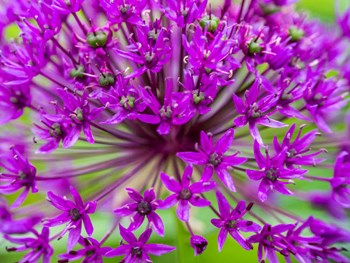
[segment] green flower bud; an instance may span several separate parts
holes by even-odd
[[[289,36],[291,37],[291,41],[293,42],[297,42],[303,38],[304,36],[304,31],[302,29],[295,27],[290,27],[289,30]]]
[[[249,54],[254,55],[252,54],[260,53],[262,51],[262,47],[257,42],[253,41],[251,41],[248,45],[248,50]]]
[[[100,86],[102,87],[106,87],[113,86],[115,83],[115,78],[113,74],[109,72],[104,72],[106,73],[101,74],[103,73],[100,74],[98,79],[99,83]]]
[[[84,76],[85,69],[84,66],[80,65],[79,65],[75,68],[73,68],[70,72],[70,77],[73,78],[83,78]]]
[[[203,17],[202,18],[199,23],[200,23],[200,25],[203,29],[206,28],[209,30],[207,31],[214,32],[217,28],[218,26],[220,21],[219,18],[214,15],[209,16],[207,15]]]
[[[104,47],[107,41],[108,35],[108,33],[104,31],[99,31],[92,33],[88,33],[87,38],[87,43],[93,48]]]

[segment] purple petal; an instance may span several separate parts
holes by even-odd
[[[71,185],[70,187],[70,191],[74,199],[76,204],[80,207],[83,207],[83,201],[80,195],[76,189]]]
[[[189,210],[190,208],[187,200],[180,200],[180,201],[177,208],[176,213],[180,220],[187,222],[189,219]]]
[[[147,216],[149,220],[149,221],[153,223],[153,228],[156,233],[161,236],[164,236],[164,225],[162,220],[159,216],[159,215],[154,212],[149,213]]]
[[[218,141],[215,148],[217,153],[220,155],[226,152],[232,144],[233,143],[234,135],[234,130],[232,129],[230,129],[223,134],[223,135]]]
[[[220,213],[223,219],[224,218],[228,218],[230,216],[230,212],[231,208],[227,200],[223,194],[221,192],[217,191],[216,194],[216,196]]]
[[[83,131],[87,140],[90,144],[93,144],[94,142],[94,138],[92,133],[91,126],[88,124],[90,123],[84,122],[83,127]]]
[[[198,207],[203,207],[208,206],[212,203],[210,201],[205,199],[198,196],[191,198],[189,201],[192,205]]]
[[[150,229],[148,229],[140,235],[140,236],[138,240],[140,242],[144,244],[147,243],[152,233],[152,229],[148,228]]]
[[[131,198],[137,202],[141,202],[143,199],[143,197],[135,190],[131,188],[126,188],[126,190],[128,194],[130,197]]]
[[[120,246],[115,249],[110,250],[110,251],[105,254],[106,257],[114,257],[124,255],[129,252],[130,248],[128,245],[122,245]]]
[[[211,182],[205,181],[201,181],[199,182],[193,183],[189,188],[192,193],[199,193],[206,192],[210,191],[215,188],[216,184],[214,181],[209,181]]]
[[[123,217],[128,216],[132,214],[136,211],[137,207],[137,203],[132,203],[134,204],[128,204],[120,208],[114,210],[114,213],[118,216]]]
[[[207,165],[205,168],[201,178],[202,181],[209,181],[211,178],[213,174],[214,169],[213,168],[211,165]]]
[[[241,114],[244,114],[245,110],[245,108],[246,108],[242,99],[240,98],[235,94],[233,94],[233,100],[236,111]]]
[[[11,206],[11,208],[18,208],[24,201],[28,195],[29,191],[29,188],[26,187]]]
[[[67,135],[63,140],[62,142],[63,148],[68,148],[74,145],[78,139],[80,135],[81,129],[81,127],[79,126],[73,126],[70,130],[70,131]]]
[[[166,188],[173,192],[177,193],[181,191],[181,186],[173,177],[169,177],[167,174],[163,173],[161,173],[160,176],[161,179]]]
[[[90,236],[92,235],[94,229],[90,218],[88,215],[84,215],[83,218],[84,226],[87,234]]]
[[[256,124],[259,124],[263,126],[274,128],[280,128],[288,126],[288,125],[278,121],[271,119],[267,117],[265,118],[261,118],[257,120],[256,119]]]
[[[120,233],[120,234],[123,239],[124,240],[128,243],[130,244],[134,244],[137,243],[137,240],[134,234],[130,231],[125,228],[121,225],[119,225]]]
[[[80,222],[76,225],[75,225],[76,227],[71,229],[68,236],[67,249],[67,251],[71,251],[74,247],[75,245],[78,241],[80,237],[81,231],[81,222]]]
[[[162,201],[158,207],[158,209],[167,209],[175,205],[178,201],[177,197],[179,196],[176,194],[174,194],[169,196],[164,200]]]
[[[189,187],[191,176],[192,178],[193,169],[191,165],[188,165],[185,169],[183,174],[181,183],[182,187],[182,188],[186,188]]]
[[[259,186],[258,191],[258,196],[261,201],[264,202],[267,200],[267,195],[270,189],[270,185],[265,181],[267,180],[262,180]]]
[[[261,171],[250,170],[246,170],[246,172],[248,176],[251,180],[260,180],[265,177],[265,172]]]
[[[226,169],[216,169],[216,172],[219,178],[228,189],[233,192],[237,192],[236,191],[233,181],[232,177],[228,172]]]
[[[160,256],[166,253],[168,253],[176,249],[176,248],[171,246],[160,244],[147,244],[143,246],[143,248],[146,253],[158,256]]]
[[[200,134],[200,143],[201,147],[205,153],[209,154],[209,153],[213,152],[212,138],[210,135],[210,137],[203,131],[201,131]]]
[[[208,162],[208,158],[204,154],[195,152],[181,152],[176,154],[177,156],[178,157],[184,161],[190,164],[194,164],[199,165],[205,164]]]
[[[244,238],[238,231],[231,231],[229,232],[232,237],[236,240],[241,247],[247,250],[249,250],[253,249],[253,246],[246,240]]]
[[[227,231],[225,228],[221,228],[221,229],[218,236],[218,248],[219,252],[221,252],[224,244],[226,240],[228,232]]]
[[[224,224],[224,222],[222,220],[218,219],[211,219],[211,223],[216,227],[218,228],[222,228]]]

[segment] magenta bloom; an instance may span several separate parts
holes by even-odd
[[[208,242],[204,237],[197,235],[192,235],[190,239],[190,243],[192,247],[194,250],[194,255],[196,256],[202,254],[205,250],[208,244]]]
[[[252,180],[261,180],[258,191],[258,197],[262,202],[266,201],[269,191],[273,189],[283,194],[288,195],[294,194],[284,186],[287,184],[291,184],[290,180],[295,178],[302,179],[302,176],[308,171],[294,168],[289,169],[284,167],[285,162],[287,155],[287,147],[273,157],[269,157],[268,151],[266,151],[266,158],[264,158],[260,151],[260,147],[259,143],[255,140],[254,147],[254,154],[256,161],[258,165],[261,170],[257,171],[253,170],[246,170],[248,177]],[[288,180],[287,182],[278,180]]]
[[[112,249],[109,247],[101,247],[101,244],[95,239],[90,237],[86,238],[80,237],[79,240],[79,244],[83,246],[83,248],[76,251],[73,250],[68,253],[59,255],[59,259],[60,257],[62,259],[57,262],[62,263],[64,263],[72,261],[75,261],[83,258],[82,263],[103,263],[103,258],[107,252],[108,252]]]
[[[63,211],[63,213],[54,218],[45,220],[44,226],[52,227],[63,224],[68,222],[61,234],[62,237],[68,230],[69,232],[67,248],[67,251],[70,251],[78,241],[80,237],[82,226],[83,223],[85,228],[88,235],[92,235],[94,229],[88,214],[93,214],[96,209],[96,202],[87,202],[84,204],[82,199],[80,195],[74,187],[70,185],[70,190],[71,194],[74,199],[74,202],[70,200],[60,197],[51,192],[52,191],[48,192],[48,198],[49,202],[59,210]]]
[[[258,100],[261,85],[260,81],[256,80],[253,84],[251,88],[245,94],[245,102],[235,94],[233,94],[233,99],[235,107],[237,112],[243,116],[238,117],[234,120],[234,124],[238,127],[246,126],[244,125],[248,124],[249,126],[250,132],[253,138],[259,142],[259,144],[263,144],[263,142],[257,127],[257,125],[260,125],[273,128],[280,128],[288,125],[272,119],[269,116],[273,114],[274,112],[270,110],[273,106],[275,102],[272,98],[268,97]]]
[[[215,182],[210,182],[202,181],[194,183],[190,185],[193,169],[189,164],[185,170],[181,182],[177,182],[173,177],[170,177],[162,172],[160,176],[162,181],[166,188],[175,193],[169,196],[160,204],[159,208],[164,209],[170,208],[178,202],[178,207],[176,212],[179,219],[185,221],[189,221],[189,215],[190,205],[201,207],[210,206],[211,202],[205,199],[201,198],[199,194],[212,190],[215,186]]]
[[[244,221],[243,217],[250,209],[252,205],[246,206],[245,201],[239,201],[236,207],[232,211],[229,203],[225,197],[221,192],[217,192],[216,195],[218,203],[220,214],[220,219],[212,219],[211,222],[215,227],[220,228],[218,239],[218,250],[221,251],[226,240],[228,234],[230,234],[238,243],[241,246],[245,249],[248,250],[252,249],[252,245],[241,235],[240,231],[247,232],[258,232],[261,228],[259,225],[251,221],[245,220]]]
[[[12,150],[13,156],[7,158],[0,161],[0,166],[6,169],[9,173],[0,173],[0,194],[8,194],[16,192],[20,189],[24,188],[23,192],[18,196],[12,207],[15,208],[19,207],[24,201],[28,194],[31,188],[32,193],[38,192],[38,190],[35,179],[36,175],[36,168],[14,148]]]
[[[117,256],[126,255],[121,262],[124,263],[131,263],[152,262],[148,254],[159,256],[170,252],[176,249],[174,247],[162,244],[147,244],[148,241],[152,233],[152,229],[148,229],[140,235],[139,239],[136,238],[134,234],[126,229],[120,225],[120,233],[123,239],[127,244],[123,243],[117,248],[110,251],[105,255],[108,257],[113,257]]]
[[[16,83],[11,84],[11,82],[7,85],[3,85],[7,83],[0,83],[0,126],[12,120],[19,118],[23,113],[24,108],[30,105],[31,101],[30,89],[27,82],[18,84]]]
[[[32,232],[36,237],[29,237],[17,238],[11,237],[6,235],[5,238],[14,243],[19,244],[22,246],[16,247],[7,248],[7,251],[12,252],[14,251],[19,252],[29,250],[31,251],[25,255],[18,263],[25,263],[29,262],[32,263],[39,262],[46,263],[50,263],[51,261],[50,259],[53,253],[53,249],[50,245],[49,229],[47,227],[43,227],[42,231],[39,235],[38,231],[32,230]],[[41,257],[43,260],[39,261]]]
[[[282,252],[288,248],[288,244],[285,240],[285,238],[282,233],[294,228],[294,224],[282,224],[271,227],[271,225],[265,225],[262,229],[259,234],[254,235],[248,238],[248,241],[252,243],[259,243],[258,250],[258,261],[266,260],[267,257],[270,263],[277,263],[279,262],[277,257],[276,252]]]
[[[292,142],[293,133],[294,135],[296,125],[294,123],[289,129],[280,144],[276,136],[274,138],[273,144],[274,148],[277,153],[285,152],[287,156],[285,160],[285,163],[288,168],[295,168],[299,165],[304,165],[313,166],[325,160],[320,158],[315,157],[324,151],[320,150],[314,153],[309,153],[311,144],[319,133],[315,130],[308,132],[302,136],[301,135],[304,126],[300,127],[299,132]]]
[[[345,151],[342,151],[338,156],[335,163],[334,168],[334,173],[333,177],[330,181],[330,182],[332,189],[332,195],[333,199],[341,205],[348,208],[350,207],[350,178],[349,174],[350,168],[350,163],[348,160],[349,153]]]
[[[244,163],[248,159],[241,157],[237,157],[237,153],[227,156],[224,155],[229,149],[232,144],[234,136],[234,129],[230,129],[224,133],[214,147],[212,140],[212,136],[208,136],[205,132],[201,131],[200,136],[200,145],[201,149],[197,150],[200,152],[183,152],[177,153],[177,156],[187,163],[199,165],[205,165],[205,169],[203,173],[202,180],[205,181],[210,179],[212,175],[214,170],[220,179],[226,187],[232,191],[236,191],[232,178],[232,177],[227,170],[229,167],[239,165]]]
[[[154,212],[159,206],[160,200],[155,200],[156,196],[153,189],[146,190],[143,197],[135,190],[130,188],[126,188],[127,192],[131,199],[137,202],[124,205],[123,207],[119,208],[114,211],[117,216],[123,217],[128,216],[132,214],[135,214],[132,219],[132,221],[129,227],[131,231],[138,229],[141,225],[146,217],[151,224],[154,230],[157,234],[163,236],[164,234],[164,225],[159,215]]]

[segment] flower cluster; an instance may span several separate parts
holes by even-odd
[[[225,242],[229,238],[246,250],[257,248],[257,261],[276,263],[283,259],[287,262],[350,262],[346,247],[350,242],[348,218],[350,205],[350,115],[348,111],[350,86],[350,68],[347,62],[350,37],[350,10],[337,15],[337,24],[331,28],[294,10],[294,0],[268,0],[226,1],[213,5],[207,0],[160,1],[156,0],[2,0],[0,31],[0,233],[5,238],[8,252],[23,252],[21,262],[71,262],[76,261],[102,263],[107,257],[126,263],[152,262],[153,256],[174,255],[177,248],[161,241],[163,237],[172,238],[168,216],[175,215],[182,232],[187,232],[187,240],[180,240],[198,256],[214,241],[207,240],[207,234],[216,233],[218,251],[232,249]],[[66,252],[54,257],[56,239],[66,247]],[[111,224],[102,224],[97,217],[102,214]],[[96,232],[106,232],[102,239]]]

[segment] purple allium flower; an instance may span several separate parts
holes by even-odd
[[[152,229],[148,229],[142,233],[138,239],[135,236],[131,231],[129,231],[120,225],[119,227],[121,235],[123,239],[127,244],[122,243],[119,247],[108,252],[106,254],[107,257],[113,257],[117,256],[126,255],[121,262],[125,263],[148,262],[152,262],[148,254],[159,256],[170,252],[176,249],[174,247],[162,244],[147,244],[148,241],[152,233]]]
[[[0,126],[12,120],[19,118],[23,113],[24,108],[30,106],[31,100],[30,90],[28,82],[22,83],[14,83],[11,80],[7,85],[6,83],[0,84],[0,101],[1,99],[0,108]]]
[[[64,229],[61,234],[62,237],[68,230],[69,232],[67,248],[67,251],[70,251],[78,241],[80,237],[82,226],[83,223],[85,228],[88,235],[91,236],[94,229],[92,223],[88,214],[93,214],[96,209],[96,202],[87,202],[84,204],[82,199],[80,195],[76,189],[72,186],[70,186],[70,191],[73,198],[74,202],[65,198],[56,195],[50,191],[48,194],[48,199],[51,204],[55,207],[63,212],[63,213],[54,218],[45,220],[44,226],[53,227],[59,225],[69,222]]]
[[[279,262],[277,257],[276,252],[282,252],[287,250],[288,244],[285,240],[285,237],[281,235],[284,232],[288,231],[295,226],[292,224],[281,224],[274,226],[269,225],[265,225],[262,229],[259,234],[254,235],[248,238],[248,242],[255,243],[259,243],[258,250],[258,261],[260,262],[268,258],[270,263],[277,263]]]
[[[28,215],[24,218],[18,218],[20,219],[15,218],[16,214],[8,208],[5,201],[0,198],[0,233],[5,234],[24,234],[30,231],[34,226],[40,222],[41,218],[40,216],[36,215],[31,215],[33,216]]]
[[[13,155],[7,158],[0,161],[0,166],[8,171],[4,173],[0,172],[0,179],[1,183],[0,188],[0,194],[8,194],[16,192],[23,187],[24,189],[21,194],[17,197],[16,201],[12,205],[12,207],[15,208],[19,207],[24,201],[28,195],[30,188],[33,193],[39,192],[36,184],[36,168],[23,156],[18,152],[16,148],[12,148]]]
[[[284,149],[271,158],[267,150],[266,151],[266,158],[264,158],[260,151],[260,147],[259,143],[255,140],[254,147],[254,155],[257,163],[260,169],[259,171],[253,170],[246,170],[248,177],[252,180],[261,180],[258,191],[258,197],[262,202],[266,201],[269,191],[273,189],[283,194],[288,195],[294,194],[284,186],[291,183],[293,178],[302,179],[302,176],[308,171],[294,168],[284,168],[285,161],[287,156],[287,147],[284,147]],[[287,182],[278,180],[288,180]]]
[[[319,133],[316,130],[310,131],[301,137],[302,129],[303,131],[304,126],[301,126],[297,135],[294,139],[293,142],[291,141],[295,130],[295,124],[293,124],[286,133],[280,145],[277,138],[275,135],[273,143],[274,149],[277,153],[284,152],[287,154],[287,158],[285,159],[285,163],[287,167],[292,169],[300,165],[317,166],[315,165],[325,160],[318,158],[314,158],[318,155],[323,152],[323,150],[313,153],[306,154],[310,149],[309,147]]]
[[[79,244],[85,248],[83,248],[76,251],[74,250],[67,252],[69,253],[59,255],[59,259],[60,257],[62,259],[57,262],[62,263],[64,263],[72,261],[75,261],[83,258],[83,259],[82,263],[103,263],[103,258],[107,252],[108,252],[112,249],[109,247],[101,247],[101,245],[98,241],[93,238],[89,237],[85,238],[81,237],[79,239]]]
[[[330,182],[332,189],[332,195],[335,201],[341,205],[348,208],[350,207],[350,175],[349,177],[350,162],[346,159],[349,155],[348,152],[342,151],[338,156],[335,163],[334,168],[334,173],[333,177],[330,181]]]
[[[350,11],[337,12],[336,21],[326,24],[299,12],[292,0],[243,0],[237,1],[175,0],[0,0],[0,195],[7,195],[0,199],[0,231],[11,244],[14,235],[20,235],[22,248],[30,252],[20,262],[37,262],[42,255],[47,261],[69,262],[75,260],[87,262],[102,262],[108,251],[110,257],[124,256],[123,262],[150,262],[150,254],[160,255],[175,249],[166,245],[147,244],[152,231],[164,237],[164,243],[179,244],[180,253],[191,258],[192,250],[206,261],[205,249],[213,240],[204,238],[212,224],[218,230],[220,251],[229,233],[245,250],[252,250],[252,243],[259,243],[258,260],[276,262],[278,253],[288,262],[349,262],[346,247],[349,243],[349,218],[350,199],[348,170],[350,161],[349,67]],[[187,240],[175,240],[179,235],[173,235],[171,215],[175,204],[180,231],[187,232]],[[124,240],[118,248],[109,251],[105,244],[115,242],[118,225],[125,222],[127,228],[119,227]],[[311,217],[318,208],[322,209],[322,221]],[[58,250],[63,245],[68,250],[58,258]],[[218,208],[212,203],[215,190]],[[19,260],[11,255],[5,260],[14,261]],[[294,179],[305,179],[292,186]],[[145,231],[138,240],[136,236],[139,231]],[[271,192],[273,198],[265,202]],[[47,227],[53,235],[49,238]],[[67,236],[68,244],[62,239]]]
[[[193,169],[190,165],[185,168],[184,173],[182,177],[181,182],[177,182],[174,177],[169,177],[166,173],[161,173],[160,177],[165,187],[176,194],[169,195],[160,205],[159,208],[164,209],[170,208],[178,202],[178,207],[176,212],[179,219],[185,221],[189,221],[189,215],[190,205],[198,207],[202,207],[209,206],[211,203],[207,200],[200,197],[200,193],[211,191],[215,186],[215,182],[211,181],[212,182],[202,181],[196,182],[190,185]]]
[[[211,135],[207,135],[205,132],[201,131],[200,136],[200,149],[198,149],[198,152],[181,152],[177,154],[178,157],[187,162],[191,164],[201,165],[205,165],[205,169],[202,176],[202,180],[205,181],[210,179],[214,171],[215,171],[220,179],[226,187],[232,191],[236,191],[231,175],[228,173],[227,169],[232,166],[240,165],[246,161],[246,158],[241,157],[237,157],[237,153],[227,156],[223,155],[227,152],[233,141],[234,135],[234,129],[230,129],[224,133],[214,146]]]
[[[260,83],[256,80],[249,91],[250,92],[245,93],[245,102],[235,94],[233,94],[233,99],[237,112],[243,116],[238,117],[234,120],[234,124],[238,127],[248,124],[252,137],[260,143],[258,144],[263,144],[260,134],[257,128],[257,124],[273,128],[278,128],[285,127],[286,125],[278,121],[272,119],[267,117],[274,113],[270,110],[275,101],[267,97],[267,98],[258,101]],[[265,112],[269,111],[268,113]]]
[[[31,251],[25,255],[18,263],[34,262],[32,263],[38,262],[42,258],[40,262],[47,263],[51,262],[50,259],[54,251],[50,244],[49,228],[43,227],[42,231],[39,235],[38,231],[32,230],[32,232],[36,237],[25,237],[19,238],[6,235],[5,238],[14,243],[22,245],[18,247],[11,247],[6,249],[11,252],[16,251],[17,252],[29,250]]]
[[[258,232],[261,228],[260,226],[252,221],[244,220],[243,217],[252,207],[252,203],[247,206],[246,205],[245,201],[239,201],[236,206],[232,211],[229,203],[225,197],[221,192],[217,192],[216,196],[220,213],[220,219],[212,219],[211,222],[215,227],[220,228],[218,239],[218,250],[221,251],[226,240],[228,234],[232,235],[232,238],[236,240],[240,246],[247,250],[249,250],[253,248],[251,244],[243,237],[240,231],[247,232]]]
[[[196,256],[202,254],[205,250],[208,244],[208,242],[204,237],[197,235],[191,235],[190,242],[191,245],[194,250],[195,257]]]
[[[129,227],[131,231],[138,229],[142,224],[146,216],[148,220],[152,225],[152,227],[157,234],[163,236],[164,234],[164,225],[162,220],[159,215],[154,212],[159,206],[160,200],[155,200],[156,196],[153,189],[149,189],[145,191],[143,196],[135,190],[130,188],[126,188],[126,190],[131,199],[132,199],[136,202],[122,206],[124,207],[119,208],[114,211],[117,216],[123,217],[128,216],[134,214],[132,221]]]

